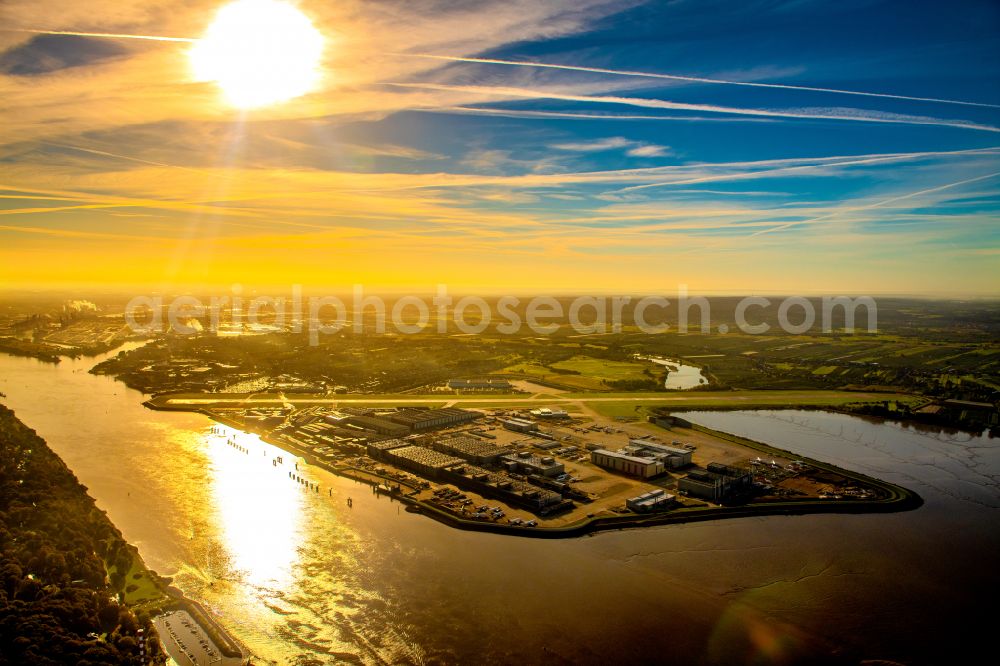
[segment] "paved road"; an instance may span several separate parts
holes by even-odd
[[[240,402],[250,405],[274,405],[293,406],[297,405],[402,404],[425,404],[431,402],[440,402],[452,405],[463,403],[492,404],[540,402],[548,404],[567,403],[571,404],[601,402],[649,402],[706,404],[717,403],[750,403],[782,405],[821,404],[839,400],[860,401],[876,401],[897,399],[900,394],[858,392],[822,391],[780,392],[761,391],[736,394],[694,394],[651,396],[647,394],[637,394],[633,396],[605,396],[569,397],[538,394],[520,397],[452,396],[410,398],[400,397],[387,398],[378,396],[351,398],[279,395],[271,396],[167,397],[153,400],[158,406],[201,407],[224,403]]]

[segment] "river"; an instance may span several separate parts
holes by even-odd
[[[309,492],[287,478],[296,458],[247,435],[235,434],[243,453],[201,415],[150,411],[141,406],[142,395],[107,377],[90,375],[87,370],[104,357],[45,364],[32,359],[0,355],[0,386],[5,402],[65,460],[150,566],[220,615],[224,624],[262,660],[278,663],[694,663],[786,663],[822,660],[886,659],[909,663],[945,663],[982,638],[986,617],[975,614],[998,588],[993,560],[1000,546],[997,440],[816,412],[688,413],[692,420],[762,440],[908,486],[927,500],[922,509],[898,514],[765,517],[606,533],[573,540],[531,540],[455,530],[403,510],[388,498],[375,498],[368,488],[299,463],[300,473],[320,485],[321,493]]]

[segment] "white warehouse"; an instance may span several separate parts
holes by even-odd
[[[665,473],[665,467],[663,462],[654,458],[646,458],[604,449],[598,449],[591,452],[591,462],[598,466],[641,478],[649,478]]]

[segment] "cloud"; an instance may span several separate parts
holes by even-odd
[[[193,80],[187,56],[190,40],[201,36],[219,6],[217,0],[189,0],[181,12],[171,0],[96,0],[84,4],[70,0],[46,0],[42,13],[36,0],[4,0],[0,50],[20,72],[32,63],[24,58],[41,41],[48,50],[66,51],[60,44],[93,39],[69,34],[39,35],[15,30],[110,35],[102,40],[109,48],[123,51],[122,57],[94,59],[75,73],[56,62],[30,78],[0,74],[0,124],[5,130],[0,142],[60,138],[135,125],[176,122],[234,122],[238,115],[226,105],[214,85]],[[513,0],[503,3],[390,2],[372,3],[356,0],[328,3],[305,0],[301,6],[328,39],[322,85],[311,94],[285,104],[260,110],[246,118],[251,122],[288,119],[329,118],[351,119],[380,117],[413,107],[414,96],[378,88],[380,81],[410,78],[439,68],[434,61],[386,56],[385,44],[406,50],[447,49],[451,52],[470,53],[518,42],[554,38],[578,32],[602,17],[627,9],[636,3],[605,0]],[[423,98],[423,106],[456,105],[472,99],[468,95],[438,94]],[[182,41],[121,40],[112,35],[163,36]]]
[[[418,53],[400,53],[399,56],[432,59],[443,61],[563,70],[652,79],[660,79],[690,83],[711,84],[813,92],[881,98],[993,108],[1000,108],[1000,105],[976,102],[930,97],[921,97],[882,93],[796,85],[711,78],[584,66],[527,61],[518,61],[501,59]],[[763,72],[768,75],[772,72]]]
[[[96,171],[76,164],[54,165],[42,155],[39,162],[6,167],[2,199],[15,205],[0,210],[7,219],[41,218],[56,223],[61,216],[91,215],[107,211],[134,213],[153,211],[189,217],[199,225],[211,220],[220,235],[240,233],[265,236],[283,228],[303,235],[335,229],[389,227],[396,233],[444,228],[455,234],[488,234],[496,238],[533,231],[548,233],[556,226],[629,225],[674,217],[708,220],[720,230],[738,222],[765,222],[771,227],[826,215],[834,210],[827,204],[762,205],[755,190],[739,201],[737,192],[722,191],[730,203],[719,204],[707,193],[699,200],[678,200],[667,203],[648,203],[630,196],[607,197],[607,188],[630,183],[671,183],[745,180],[793,175],[827,177],[876,166],[924,162],[930,178],[950,164],[995,162],[997,150],[910,153],[695,164],[604,171],[539,173],[560,165],[485,148],[467,154],[464,164],[479,173],[363,173],[327,170],[230,167],[187,169],[143,163],[132,168]],[[531,213],[475,207],[474,200],[526,204],[540,197],[574,202],[569,209],[543,207]],[[616,206],[593,207],[594,199],[616,201]],[[133,233],[142,233],[143,227],[132,227]]]
[[[998,154],[998,147],[955,151],[935,151],[889,154],[876,154],[759,161],[755,163],[736,163],[712,165],[722,172],[686,174],[652,183],[629,186],[617,191],[623,193],[667,186],[743,180],[804,175],[833,175],[851,167],[866,167],[874,165],[929,159],[943,159],[970,156],[992,157]]]
[[[443,106],[431,108],[413,108],[412,111],[431,113],[476,115],[482,115],[524,119],[564,119],[590,121],[595,120],[618,121],[659,121],[745,123],[766,123],[779,122],[773,119],[742,117],[719,117],[684,115],[652,115],[630,114],[593,113],[494,108],[479,106]]]
[[[557,159],[553,157],[515,157],[513,151],[498,149],[472,149],[460,161],[461,165],[471,169],[478,173],[499,174],[513,170],[541,174],[559,170],[560,166]],[[440,180],[436,182],[446,183],[448,179]]]
[[[959,120],[935,118],[849,108],[819,108],[773,109],[737,107],[717,105],[682,103],[659,99],[612,96],[569,94],[546,89],[531,89],[502,86],[471,86],[425,83],[387,82],[388,86],[434,90],[467,92],[490,97],[495,100],[526,99],[547,99],[587,103],[624,105],[644,108],[756,116],[776,118],[846,121],[916,125],[930,125],[990,132],[1000,132],[1000,127]]]
[[[670,155],[670,147],[652,144],[641,144],[643,145],[638,145],[628,150],[627,155],[635,157],[660,157]]]
[[[906,193],[875,202],[852,206],[848,205],[838,208],[829,214],[805,220],[790,222],[759,231],[753,235],[778,232],[794,227],[828,220],[851,213],[885,207],[892,204],[959,187],[972,183],[1000,177],[1000,171],[933,187]]]
[[[622,137],[612,137],[608,138],[589,141],[550,144],[550,147],[557,150],[576,152],[592,152],[605,151],[615,149],[626,148],[634,145],[634,142]]]
[[[568,142],[550,144],[550,148],[557,150],[573,152],[601,152],[613,150],[625,149],[626,154],[633,157],[661,157],[670,154],[669,147],[629,140],[623,137],[610,137],[588,141]]]
[[[105,60],[125,55],[128,51],[113,41],[80,37],[58,37],[47,35],[41,35],[0,55],[0,73],[18,76],[31,76],[49,73],[64,69],[89,65]]]
[[[445,159],[444,155],[407,146],[395,144],[362,145],[356,144],[347,144],[348,148],[361,154],[380,157],[388,157],[399,158],[409,160],[438,160]]]

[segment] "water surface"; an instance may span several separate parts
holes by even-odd
[[[691,389],[708,383],[708,379],[704,375],[700,367],[685,364],[675,359],[656,357],[648,357],[648,360],[658,365],[664,366],[668,373],[664,383],[665,389],[684,390]]]

